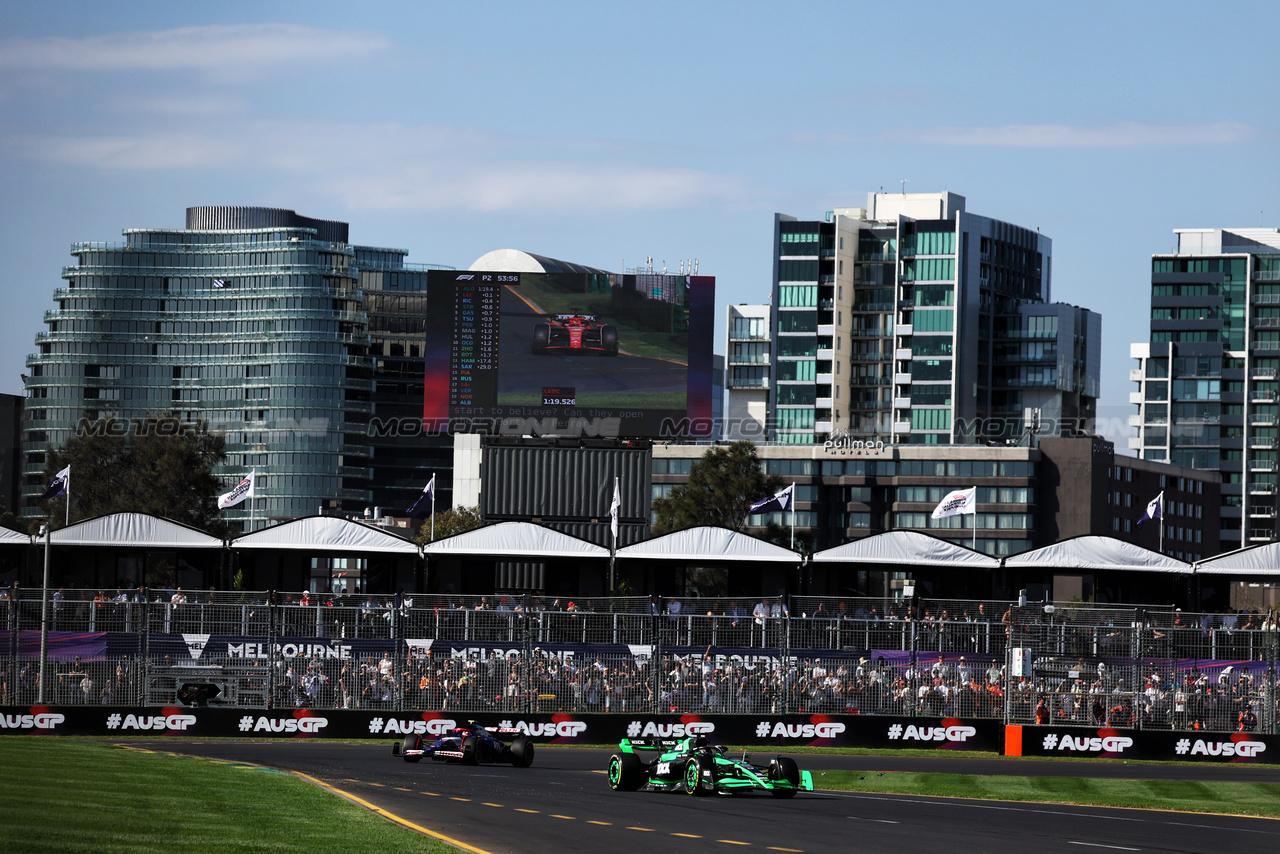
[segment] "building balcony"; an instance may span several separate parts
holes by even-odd
[[[1128,437],[1128,448],[1131,450],[1142,450],[1144,447],[1143,442],[1141,437]]]
[[[1264,270],[1254,269],[1253,281],[1280,281],[1280,270]]]
[[[1143,392],[1130,392],[1129,397],[1129,402],[1132,404],[1142,404],[1144,400]]]
[[[1275,484],[1267,483],[1249,483],[1247,490],[1249,495],[1275,495],[1277,490]]]
[[[1133,382],[1141,382],[1144,378],[1144,373],[1142,369],[1132,369],[1129,373],[1129,379]]]
[[[903,422],[895,422],[893,425],[893,432],[897,434],[911,434],[911,424],[908,420]]]
[[[832,407],[832,397],[819,397],[815,399],[815,407],[829,409]]]
[[[1250,448],[1273,449],[1277,447],[1277,437],[1255,437],[1249,440]]]
[[[1249,517],[1254,518],[1276,518],[1277,512],[1276,508],[1272,506],[1250,506],[1248,513]]]
[[[825,324],[819,324],[817,328],[817,334],[821,336],[834,336],[834,325],[829,323]]]
[[[1268,368],[1255,368],[1251,373],[1251,379],[1261,381],[1273,381],[1277,379],[1277,370]]]
[[[1249,422],[1251,425],[1266,426],[1273,426],[1277,424],[1277,416],[1273,414],[1259,414],[1255,413],[1250,415]]]
[[[911,398],[909,397],[895,397],[892,404],[894,409],[902,409],[907,410],[911,408]]]
[[[1277,392],[1273,390],[1254,390],[1250,395],[1250,400],[1254,402],[1275,402],[1277,399]]]
[[[1141,427],[1144,423],[1142,414],[1132,414],[1128,416],[1128,425],[1132,427]]]
[[[1277,462],[1274,460],[1251,460],[1249,463],[1249,470],[1257,472],[1273,472],[1277,470]]]
[[[894,352],[894,358],[902,360],[911,360],[913,352],[911,348],[897,348]]]
[[[834,358],[834,350],[830,348],[818,348],[815,352],[815,356],[817,360],[824,360],[829,361]]]
[[[912,382],[912,377],[910,373],[895,373],[893,379],[894,385],[908,385]]]
[[[1271,542],[1275,536],[1275,529],[1263,529],[1251,528],[1249,532],[1249,537],[1250,542]]]
[[[913,325],[906,323],[899,323],[897,326],[897,335],[902,337],[911,336],[913,333]]]
[[[834,375],[830,373],[817,373],[814,381],[819,385],[832,385],[834,381]]]

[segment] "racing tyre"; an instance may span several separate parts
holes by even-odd
[[[644,785],[645,779],[645,771],[642,761],[633,753],[618,753],[611,756],[608,772],[609,786],[616,791],[636,791]]]
[[[698,757],[689,760],[686,766],[683,781],[683,792],[697,797],[709,795],[713,789],[713,785],[707,783],[703,775],[704,770],[710,766],[708,760]]]
[[[776,785],[771,794],[778,798],[793,798],[800,787],[800,773],[794,760],[788,757],[778,756],[770,763],[768,778]]]
[[[618,356],[618,335],[616,327],[609,325],[601,326],[601,345],[608,356]]]
[[[414,733],[409,733],[404,738],[402,743],[400,752],[403,754],[410,750],[416,750],[420,748],[421,735]],[[405,762],[416,763],[420,761],[422,755],[404,755]]]
[[[533,743],[526,738],[521,737],[514,740],[510,746],[510,750],[512,757],[512,765],[516,767],[528,767],[532,764],[535,752]]]
[[[549,344],[550,332],[549,325],[545,323],[534,325],[532,337],[532,353],[535,355],[545,355]]]
[[[462,740],[460,748],[462,755],[461,764],[466,765],[478,765],[478,760],[477,752],[478,748],[476,740],[473,736],[468,736]]]

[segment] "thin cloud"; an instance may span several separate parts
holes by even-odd
[[[1021,148],[1135,148],[1230,145],[1248,141],[1258,135],[1258,129],[1245,124],[1228,122],[1184,125],[1163,125],[1123,122],[1104,126],[1041,125],[1010,125],[986,127],[968,127],[948,126],[914,129],[899,129],[876,134],[811,137],[807,140],[838,144],[859,143],[892,143],[946,146]]]
[[[389,40],[378,34],[317,29],[293,24],[210,26],[111,34],[76,39],[60,37],[0,39],[0,67],[27,70],[105,71],[199,69],[207,70],[244,69],[310,61],[331,61],[339,58],[366,55],[389,47]]]
[[[217,129],[104,136],[35,136],[11,140],[19,157],[109,171],[168,172],[190,169],[234,171],[240,175],[258,170],[277,176],[289,176],[310,193],[322,187],[353,209],[410,211],[467,210],[490,212],[586,212],[617,209],[668,210],[714,205],[737,206],[749,197],[741,176],[672,165],[653,165],[627,161],[603,145],[593,162],[581,158],[591,140],[509,136],[438,125],[407,126],[393,123],[340,125],[267,121],[236,126],[236,133],[217,133]]]

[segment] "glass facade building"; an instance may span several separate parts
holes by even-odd
[[[1130,397],[1140,411],[1129,419],[1138,432],[1129,445],[1145,459],[1222,472],[1221,543],[1224,550],[1277,541],[1277,415],[1280,363],[1280,229],[1177,229],[1177,253],[1152,255],[1150,341],[1131,345],[1131,355],[1139,363],[1129,376],[1139,387]]]
[[[189,207],[184,229],[125,229],[122,242],[74,244],[71,253],[78,262],[63,269],[64,286],[54,291],[55,309],[45,314],[46,330],[36,337],[38,352],[28,357],[27,400],[22,439],[23,514],[37,515],[48,447],[60,447],[85,423],[109,416],[128,423],[152,413],[171,412],[225,434],[227,458],[219,472],[229,487],[251,470],[256,471],[256,499],[225,511],[231,526],[260,528],[269,520],[326,512],[359,513],[384,501],[396,507],[420,491],[433,470],[452,458],[446,449],[435,450],[421,434],[422,388],[421,352],[427,265],[405,265],[405,250],[352,246],[347,223],[303,217],[289,210],[252,207]],[[396,420],[416,408],[414,424]]]
[[[1096,412],[1100,367],[1101,317],[1086,309],[1050,303],[1051,240],[1035,231],[966,212],[964,198],[954,194],[869,194],[867,208],[835,209],[820,221],[800,221],[782,214],[775,215],[770,439],[805,445],[837,434],[903,444],[958,444],[1016,441],[1038,425],[1052,435],[1070,435],[1090,429]]]

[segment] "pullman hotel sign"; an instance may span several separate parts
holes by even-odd
[[[852,452],[881,452],[893,446],[881,440],[873,440],[855,439],[846,432],[842,431],[830,435],[823,445],[824,452],[830,454],[846,454]]]

